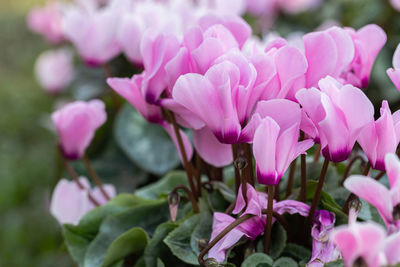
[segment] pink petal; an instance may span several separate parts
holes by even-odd
[[[346,85],[341,88],[340,93],[339,106],[343,111],[346,117],[347,124],[352,136],[353,140],[352,141],[356,139],[359,133],[364,126],[370,122],[374,120],[374,108],[371,102],[368,98],[360,89],[356,88],[351,85]]]
[[[400,162],[397,156],[393,153],[388,153],[385,157],[385,165],[388,178],[391,188],[397,188],[400,184]]]
[[[335,228],[333,232],[331,233],[330,238],[334,244],[335,244],[342,255],[346,266],[352,266],[352,264],[356,259],[359,255],[359,241],[352,231],[346,226],[340,226],[336,228]]]
[[[377,208],[380,213],[387,221],[391,221],[392,217],[392,213],[393,209],[392,202],[389,191],[387,188],[378,182],[370,178],[364,176],[358,175],[354,175],[348,178],[347,178],[344,184],[345,188],[366,201]]]
[[[222,167],[231,164],[233,160],[231,145],[220,143],[211,131],[207,127],[203,127],[202,129],[194,131],[193,137],[194,145],[197,151],[202,158],[208,163],[216,167]]]
[[[389,265],[395,265],[399,263],[400,261],[400,245],[399,247],[400,241],[400,231],[389,236],[385,241],[385,247],[384,249],[385,255]]]
[[[281,84],[281,88],[277,98],[284,98],[292,87],[295,81],[306,73],[308,65],[307,61],[304,55],[297,48],[286,46],[278,50],[275,56],[275,62],[277,70]]]
[[[338,52],[338,56],[335,71],[331,75],[337,78],[345,68],[351,63],[353,59],[355,54],[355,50],[353,42],[351,37],[344,29],[337,27],[332,27],[327,31],[334,41]]]
[[[278,124],[272,119],[270,117],[266,117],[255,132],[253,143],[253,153],[256,161],[258,182],[261,184],[275,184],[279,181],[276,180],[277,173],[276,172],[276,144],[279,134],[280,128]]]
[[[306,76],[307,82],[306,87],[316,86],[319,80],[324,77],[331,74],[335,71],[337,63],[338,57],[336,45],[333,39],[328,33],[324,32],[316,32],[307,34],[303,37],[305,50],[305,54],[308,62],[308,68]]]
[[[132,106],[136,108],[141,115],[149,121],[156,123],[162,121],[162,116],[160,107],[155,105],[148,104],[143,97],[139,88],[141,81],[141,76],[135,76],[131,79],[125,78],[111,78],[107,79],[107,82],[110,87],[129,102]]]
[[[160,105],[165,108],[171,111],[175,114],[177,122],[184,127],[188,128],[192,128],[196,130],[199,129],[203,128],[205,125],[204,121],[191,111],[175,101],[175,100],[170,98],[160,99]]]
[[[332,101],[326,94],[322,94],[321,98],[321,102],[325,110],[326,114],[325,118],[319,123],[320,131],[321,146],[323,155],[330,160],[335,162],[339,162],[345,160],[350,155],[351,149],[354,144],[354,141],[351,145],[350,135],[349,131],[347,127],[343,112],[333,105]]]
[[[256,114],[260,114],[261,118],[270,117],[278,124],[282,132],[290,127],[294,124],[300,123],[301,119],[301,110],[299,104],[295,102],[289,100],[283,99],[272,99],[274,100],[259,101],[256,108],[254,112]]]
[[[73,181],[69,181],[65,179],[61,179],[56,186],[53,193],[51,201],[50,210],[51,214],[58,220],[60,224],[70,223],[73,224],[77,224],[81,218],[88,210],[89,206],[89,202],[86,190],[81,190]]]
[[[400,69],[395,69],[391,68],[387,70],[387,74],[397,89],[400,90]]]

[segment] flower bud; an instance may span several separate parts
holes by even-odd
[[[199,239],[197,243],[199,251],[201,251],[208,245],[209,241],[208,239]]]
[[[170,193],[168,197],[169,207],[170,215],[171,217],[171,221],[175,222],[176,220],[178,210],[180,199],[180,197],[178,193],[174,191]]]
[[[242,157],[238,157],[234,162],[235,168],[240,169],[238,170],[242,170],[247,167],[248,163],[246,159]]]

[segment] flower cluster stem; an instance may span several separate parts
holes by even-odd
[[[285,198],[289,198],[288,197],[292,192],[292,191],[294,180],[295,171],[296,171],[297,158],[296,157],[292,163],[291,162],[289,173],[288,181],[286,189],[286,193]]]
[[[192,170],[192,166],[188,159],[183,142],[182,136],[181,135],[177,124],[176,119],[173,113],[169,111],[166,111],[169,116],[171,121],[173,125],[174,131],[178,141],[179,149],[181,153],[184,165],[184,166],[187,176],[190,188],[196,200],[198,195],[194,184]],[[202,188],[198,188],[199,191]]]
[[[81,190],[85,190],[88,189],[84,187],[80,181],[79,178],[78,174],[76,172],[63,156],[61,156],[61,159],[66,170],[70,176],[77,185]],[[96,206],[100,206],[99,202],[88,192],[88,197],[91,202]]]
[[[342,185],[349,175],[353,166],[357,160],[361,160],[364,164],[365,162],[365,161],[363,157],[359,155],[356,156],[352,158],[347,166],[342,179],[341,184]]]
[[[329,160],[325,158],[319,179],[317,187],[312,203],[306,222],[306,225],[307,229],[310,229],[312,225],[313,220],[315,211],[319,202],[323,186],[326,174],[328,169],[329,161]]]
[[[273,207],[274,185],[268,185],[268,203],[267,212],[266,225],[264,239],[264,252],[267,254],[269,254],[270,249],[271,233],[272,227]]]
[[[101,181],[91,164],[90,161],[86,155],[85,154],[82,158],[83,161],[88,171],[91,178],[95,183],[96,185],[100,190],[102,194],[106,199],[106,200],[110,200],[110,197],[105,190],[103,185]]]

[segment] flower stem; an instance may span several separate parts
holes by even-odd
[[[200,253],[198,257],[198,261],[201,266],[205,266],[204,263],[204,257],[211,248],[227,234],[233,229],[245,221],[255,216],[256,215],[250,214],[246,214],[240,217],[230,224],[223,230],[209,243],[207,245]]]
[[[167,110],[166,111],[167,115],[169,116],[171,121],[173,125],[174,131],[179,145],[179,149],[181,153],[184,165],[184,166],[187,176],[190,188],[196,200],[198,195],[194,184],[192,170],[192,166],[188,159],[180,132],[177,124],[176,119],[173,113]],[[197,189],[200,191],[201,189],[202,188]]]
[[[100,190],[103,195],[106,199],[106,200],[110,200],[110,197],[105,190],[101,181],[97,174],[93,168],[86,154],[82,158],[83,161],[88,171],[90,176]]]
[[[354,157],[353,157],[347,166],[342,179],[341,184],[342,185],[349,175],[351,171],[352,167],[354,164],[358,159],[362,161],[364,164],[365,162],[365,161],[362,156],[358,155]]]
[[[305,203],[306,201],[306,179],[307,181],[306,172],[306,155],[302,154],[301,157],[301,177],[300,184],[301,182],[300,193],[300,201]]]
[[[273,207],[274,185],[268,185],[268,203],[267,212],[266,225],[264,239],[264,252],[267,254],[269,254],[270,249],[271,233],[272,227]]]
[[[238,192],[241,182],[240,173],[239,169],[235,167],[235,161],[237,160],[238,156],[238,148],[237,144],[232,144],[232,152],[234,165],[235,179],[235,184],[236,192]]]
[[[306,222],[306,227],[310,227],[307,229],[311,229],[312,223],[314,216],[315,211],[319,202],[322,190],[329,163],[329,160],[325,158],[319,179],[317,187],[312,203]]]
[[[286,189],[286,193],[285,198],[289,198],[287,197],[291,194],[293,186],[295,171],[296,170],[297,158],[291,163],[289,172],[288,183]]]
[[[246,182],[253,186],[254,186],[254,179],[253,160],[253,156],[251,146],[250,144],[245,143],[243,146],[244,154],[247,162],[247,166],[245,168],[245,172]]]
[[[379,175],[375,175],[377,176],[373,179],[377,180],[379,180],[387,173],[385,171],[381,171],[377,174]]]
[[[313,162],[318,162],[321,154],[321,146],[318,144],[316,148],[316,149],[313,160],[315,161]]]
[[[100,206],[99,202],[95,199],[93,197],[90,193],[88,189],[83,186],[79,179],[79,177],[78,175],[72,167],[62,155],[61,158],[61,159],[66,170],[69,174],[70,176],[77,185],[81,190],[87,190],[88,192],[88,197],[91,202],[96,206]]]
[[[177,185],[171,192],[171,194],[175,194],[179,188],[180,189],[184,190],[187,194],[189,199],[190,200],[193,207],[193,209],[195,213],[199,213],[199,208],[197,204],[196,200],[193,194],[186,186],[182,185]]]

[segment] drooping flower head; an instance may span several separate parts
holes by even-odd
[[[94,136],[95,132],[106,120],[107,115],[105,110],[105,106],[103,102],[99,100],[92,100],[88,102],[78,101],[66,105],[52,114],[52,120],[59,136],[59,145],[63,154],[67,159],[74,160],[81,158]]]

